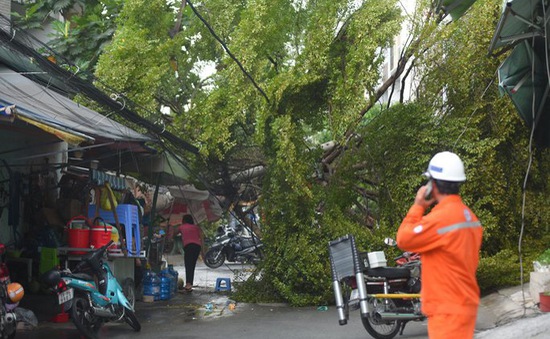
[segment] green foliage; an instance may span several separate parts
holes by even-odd
[[[383,249],[382,238],[393,235],[412,202],[430,157],[437,152],[448,149],[459,154],[465,163],[468,180],[460,189],[465,201],[482,221],[484,232],[479,278],[483,291],[518,282],[518,259],[514,252],[523,225],[529,248],[549,232],[550,208],[549,191],[550,151],[536,149],[531,163],[528,152],[528,132],[508,98],[499,98],[495,70],[506,55],[488,59],[487,48],[502,4],[500,0],[479,1],[461,20],[438,26],[423,6],[412,19],[412,42],[404,54],[415,56],[415,73],[419,82],[414,103],[393,105],[388,110],[383,102],[364,112],[374,101],[381,76],[382,48],[391,44],[403,20],[396,1],[367,0],[359,3],[339,0],[301,1],[243,1],[205,0],[195,6],[208,23],[204,23],[186,6],[182,14],[183,27],[175,32],[176,12],[162,0],[144,1],[130,0],[119,13],[114,36],[99,59],[96,74],[103,82],[154,112],[162,105],[171,107],[173,124],[166,127],[199,147],[202,155],[194,164],[212,182],[229,171],[263,164],[267,170],[260,187],[266,257],[260,277],[247,282],[239,293],[247,300],[286,301],[296,305],[328,303],[332,298],[327,242],[348,233],[354,234],[362,251]],[[59,47],[69,49],[85,31],[99,30],[103,21],[91,15],[70,21],[75,27],[58,26]],[[321,162],[323,155],[316,144],[330,140],[340,142],[342,154],[334,160]],[[207,24],[214,30],[248,74],[241,69],[213,37]],[[215,66],[215,74],[207,75],[197,70],[198,64]],[[529,163],[530,169],[523,205],[523,183]],[[98,41],[91,39],[86,46],[97,46]],[[531,252],[523,254],[530,260],[536,257]],[[260,94],[250,77],[265,94]],[[112,20],[104,27],[114,27]]]
[[[133,101],[153,112],[159,111],[160,105],[156,98],[162,97],[160,86],[164,75],[174,72],[170,69],[169,58],[174,48],[173,42],[169,37],[167,33],[171,27],[171,20],[173,14],[163,0],[145,2],[139,1],[126,1],[123,9],[120,14],[117,32],[110,45],[106,47],[105,52],[101,55],[95,75],[100,78],[105,84],[119,92],[127,94]]]
[[[29,29],[42,29],[45,22],[49,21],[51,13],[63,16],[63,21],[53,20],[51,26],[53,33],[48,34],[51,39],[47,43],[55,52],[79,67],[81,71],[93,70],[100,54],[104,51],[104,47],[109,43],[115,31],[116,25],[115,19],[122,7],[123,1],[118,0],[98,1],[86,1],[74,0],[59,1],[41,0],[26,3],[24,15],[13,13],[17,22],[21,27]]]
[[[541,255],[536,258],[537,261],[543,265],[550,265],[550,249],[547,249],[546,251],[541,254]]]
[[[486,32],[494,30],[495,15],[500,15],[501,1],[477,2],[468,14],[456,22],[438,27],[437,33],[425,42],[428,49],[419,59],[424,64],[419,102],[431,107],[441,118],[440,123],[443,130],[450,129],[449,135],[438,142],[440,150],[447,148],[458,153],[465,162],[468,180],[461,191],[465,201],[479,217],[484,227],[484,242],[482,248],[484,255],[491,256],[506,248],[512,248],[517,244],[522,222],[530,226],[526,230],[527,234],[535,238],[548,232],[541,217],[549,214],[549,202],[538,193],[540,189],[547,192],[548,182],[547,160],[548,150],[536,151],[530,169],[526,195],[525,220],[522,221],[522,187],[529,161],[527,149],[527,131],[521,122],[515,109],[508,98],[499,98],[495,72],[503,57],[497,58],[485,57],[491,36]]]
[[[521,266],[523,263],[523,281],[528,283],[532,269],[532,263],[540,257],[542,252],[547,249],[550,238],[550,234],[546,234],[539,238],[535,238],[528,236],[523,239],[521,248],[522,256],[522,262],[519,261],[518,248],[511,246],[506,247],[492,255],[485,255],[481,257],[477,273],[478,282],[483,296],[499,288],[519,285],[521,282]]]
[[[481,257],[477,274],[478,283],[483,294],[490,293],[499,288],[510,286],[516,286],[520,284],[520,266],[517,253],[510,249],[505,249],[489,257]],[[528,281],[528,271],[525,271],[524,280]]]

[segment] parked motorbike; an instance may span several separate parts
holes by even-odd
[[[134,301],[133,288],[123,289],[117,281],[105,259],[106,250],[113,242],[112,240],[105,245],[84,255],[83,259],[72,271],[68,269],[60,270],[51,270],[45,273],[44,279],[47,284],[53,286],[58,298],[58,302],[69,312],[73,322],[81,334],[88,339],[96,338],[102,325],[109,321],[116,321],[124,319],[135,331],[141,331],[141,326],[134,312]]]
[[[263,245],[259,239],[253,234],[243,234],[244,231],[241,225],[239,229],[219,227],[214,242],[206,253],[204,259],[207,266],[211,268],[217,268],[223,265],[225,261],[241,263],[250,263],[257,264],[263,257],[263,252],[262,254]]]
[[[14,338],[16,334],[17,324],[19,322],[23,322],[35,327],[38,325],[38,320],[32,311],[19,307],[19,303],[22,299],[24,295],[24,289],[18,282],[11,282],[8,268],[3,258],[6,251],[5,245],[0,243],[0,320],[0,338]]]
[[[418,253],[405,251],[400,255],[398,257],[394,258],[394,260],[397,266],[407,266],[408,264],[412,264],[414,265],[420,261],[420,254]],[[386,238],[385,237],[384,242],[386,245],[394,247],[397,246],[397,242],[394,239],[390,238]]]
[[[420,274],[421,266],[419,258],[407,261],[400,260],[400,267],[373,267],[368,258],[368,253],[358,253],[353,235],[348,235],[329,242],[329,249],[333,281],[333,286],[340,325],[347,325],[350,310],[360,309],[361,319],[364,327],[371,336],[378,339],[391,339],[399,333],[403,334],[404,328],[409,321],[422,321],[426,318],[421,312],[420,290],[421,286]],[[403,259],[400,255],[396,260]]]

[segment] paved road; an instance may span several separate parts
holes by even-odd
[[[245,278],[249,271],[247,267],[239,265],[229,265],[212,271],[200,263],[197,269],[195,283],[198,285],[191,294],[179,293],[171,300],[151,303],[137,302],[136,313],[142,325],[142,330],[136,334],[126,323],[109,323],[101,329],[100,338],[218,338],[228,339],[259,338],[263,339],[278,338],[369,338],[361,323],[359,312],[352,312],[347,326],[338,326],[336,310],[332,305],[325,311],[320,311],[315,307],[294,308],[281,304],[251,304],[237,303],[234,310],[228,309],[229,297],[227,293],[213,291],[217,277],[229,277],[233,280]],[[530,313],[531,318],[512,323],[510,321],[518,318],[517,305],[516,298],[509,298],[518,294],[517,289],[510,289],[487,298],[480,307],[476,338],[518,338],[506,335],[514,333],[534,333],[533,338],[544,338],[545,333],[543,329],[535,329],[540,326],[535,313]],[[41,308],[38,314],[40,322],[38,329],[30,331],[20,331],[16,338],[57,338],[66,339],[79,337],[72,323],[57,324],[47,321],[56,311],[53,296],[29,296],[28,301]],[[410,322],[406,327],[403,335],[395,338],[427,338],[426,322]],[[509,323],[501,328],[495,328],[495,324],[507,317]],[[213,303],[213,310],[208,313],[205,306],[209,303]],[[521,326],[527,326],[531,332],[521,332]],[[183,267],[175,266],[177,270],[183,273]],[[515,319],[508,319],[512,313]],[[534,319],[535,323],[526,324]]]
[[[188,317],[193,314],[193,309],[186,306],[190,302],[183,302],[187,295],[181,295],[169,302],[157,302],[154,307],[143,307],[143,304],[139,305],[137,314],[142,324],[142,330],[136,334],[128,325],[121,323],[108,324],[101,329],[100,338],[217,338],[221,339],[242,338],[260,338],[264,339],[277,338],[338,338],[343,337],[351,339],[369,337],[363,328],[358,313],[350,321],[347,326],[338,326],[335,308],[331,308],[327,311],[319,311],[315,308],[310,307],[302,308],[294,308],[278,305],[238,304],[234,311],[224,308],[222,303],[209,315],[204,315],[203,309],[196,309],[195,319]],[[59,338],[63,339],[78,338],[78,334],[72,323],[60,324],[41,322],[39,329],[20,333],[26,338]],[[402,338],[426,338],[426,330],[425,323],[408,325]],[[225,299],[218,295],[218,299]]]

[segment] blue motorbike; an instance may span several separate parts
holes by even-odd
[[[134,312],[134,296],[127,291],[133,292],[133,289],[123,289],[114,276],[109,266],[105,261],[106,250],[114,242],[110,240],[108,244],[84,255],[82,260],[72,271],[68,269],[60,270],[53,269],[45,273],[44,281],[55,289],[59,303],[70,315],[72,320],[76,327],[83,336],[90,339],[96,339],[102,325],[107,322],[124,320],[136,331],[141,331],[141,326]]]

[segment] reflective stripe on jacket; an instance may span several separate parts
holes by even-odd
[[[482,238],[482,228],[478,219],[462,201],[459,195],[449,195],[441,200],[428,214],[424,216],[425,209],[419,205],[413,205],[400,226],[397,235],[398,246],[403,250],[421,253],[422,269],[422,312],[428,316],[432,314],[476,314],[480,296],[480,292],[477,282],[476,275]]]

